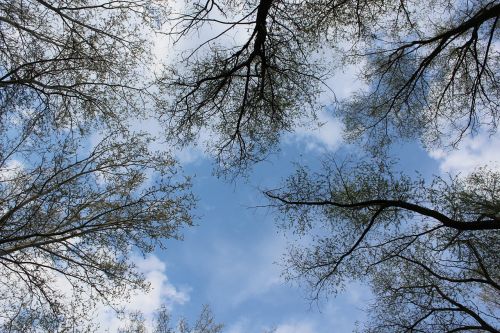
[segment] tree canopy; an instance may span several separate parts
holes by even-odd
[[[150,41],[145,37],[161,24],[167,8],[159,1],[70,1],[19,0],[0,2],[2,48],[0,52],[2,117],[22,113],[31,121],[42,118],[58,127],[83,127],[88,122],[110,125],[132,114],[136,117],[144,113],[144,100],[148,93],[147,89],[151,82],[145,72],[150,61]]]
[[[456,148],[464,137],[480,132],[496,133],[499,119],[499,31],[500,3],[495,0],[450,1],[382,0],[275,0],[189,1],[179,10],[160,0],[51,0],[0,1],[0,289],[1,325],[10,331],[21,322],[55,331],[77,326],[83,298],[112,303],[132,288],[144,288],[144,280],[129,261],[130,251],[149,252],[169,238],[178,238],[181,227],[191,224],[190,212],[193,202],[188,180],[178,173],[176,162],[169,154],[150,150],[151,137],[131,130],[128,121],[154,116],[162,122],[168,143],[177,147],[193,142],[202,129],[209,132],[208,147],[223,172],[241,172],[279,147],[282,134],[301,124],[314,122],[323,105],[322,95],[332,74],[353,66],[364,86],[349,97],[334,100],[333,114],[343,120],[346,138],[366,149],[366,160],[354,161],[325,158],[322,171],[315,173],[301,167],[280,189],[265,192],[283,218],[283,227],[315,237],[310,247],[292,246],[290,254],[290,277],[301,276],[311,284],[314,298],[326,291],[336,292],[347,279],[359,279],[371,284],[375,298],[366,332],[419,331],[423,332],[498,331],[500,270],[498,265],[500,216],[499,172],[494,166],[481,168],[466,177],[415,179],[396,171],[390,161],[391,143],[404,139],[418,140],[428,147]],[[152,36],[159,32],[179,46],[196,33],[202,35],[199,43],[169,57],[170,67],[157,69],[152,53]],[[58,286],[62,280],[69,284],[70,298]],[[139,313],[134,322],[141,326]]]
[[[0,238],[0,325],[4,331],[25,331],[21,326],[36,331],[44,328],[50,332],[83,329],[91,318],[93,305],[101,302],[112,306],[135,289],[147,289],[147,284],[130,259],[131,252],[147,253],[171,238],[181,238],[181,228],[191,225],[190,212],[195,200],[189,191],[190,181],[179,173],[175,160],[168,153],[151,151],[151,136],[127,129],[127,118],[140,119],[154,111],[155,99],[152,89],[151,46],[144,34],[155,33],[168,9],[161,1],[64,1],[21,0],[17,1],[0,1]]]
[[[291,1],[275,0],[218,2],[209,0],[189,2],[183,13],[173,17],[174,26],[170,34],[181,40],[213,25],[212,33],[181,58],[184,67],[173,72],[174,78],[167,81],[177,94],[172,107],[166,111],[177,135],[189,139],[201,126],[209,126],[215,133],[211,148],[224,168],[245,167],[249,161],[260,160],[276,146],[282,133],[293,129],[295,124],[314,115],[321,106],[318,100],[319,93],[327,88],[326,81],[332,72],[342,70],[348,64],[358,67],[360,77],[367,87],[339,102],[334,113],[344,120],[347,137],[356,140],[368,133],[370,139],[366,142],[374,148],[381,148],[397,137],[420,139],[426,144],[451,145],[458,143],[465,134],[483,130],[496,131],[498,120],[498,79],[499,56],[496,44],[498,37],[497,23],[500,6],[496,1],[437,1],[427,2],[407,0],[381,1]],[[234,35],[238,37],[228,41],[226,37]]]
[[[110,135],[97,144],[88,154],[78,152],[82,147],[76,146],[73,137],[39,145],[19,146],[29,152],[29,160],[23,160],[21,165],[2,170],[0,201],[3,208],[0,217],[0,261],[2,265],[1,286],[3,311],[2,316],[6,323],[20,315],[27,316],[26,312],[51,313],[54,323],[58,320],[64,321],[68,299],[75,298],[74,302],[108,302],[113,305],[115,299],[121,299],[131,289],[144,287],[142,276],[136,272],[129,259],[129,253],[133,250],[148,252],[168,238],[178,238],[180,227],[191,225],[190,210],[194,201],[188,190],[189,182],[174,174],[174,161],[170,157],[149,153],[146,144],[139,136],[120,140],[117,135]],[[68,296],[61,290],[61,284],[70,285]]]
[[[495,167],[478,169],[467,177],[435,178],[431,181],[411,178],[395,171],[390,162],[391,144],[394,140],[415,139],[428,147],[456,147],[464,137],[482,131],[496,133],[499,117],[499,80],[498,23],[500,8],[498,1],[314,1],[194,1],[176,19],[171,35],[180,39],[209,25],[219,27],[182,59],[186,69],[176,71],[177,77],[170,83],[177,91],[171,110],[175,133],[189,138],[199,127],[208,126],[217,134],[211,147],[224,168],[238,168],[265,157],[277,144],[282,133],[293,129],[296,123],[314,116],[321,107],[320,94],[325,88],[329,72],[355,65],[364,87],[336,104],[333,113],[344,121],[346,139],[367,149],[367,161],[342,161],[326,158],[321,172],[315,173],[301,167],[279,190],[265,192],[283,219],[281,224],[299,234],[312,235],[313,243],[310,247],[292,246],[289,257],[290,277],[301,277],[308,281],[316,299],[323,292],[336,292],[347,280],[360,279],[372,285],[375,297],[366,331],[381,332],[407,331],[431,332],[475,330],[497,332],[500,318],[497,300],[499,293],[498,241],[500,222],[498,172]],[[237,36],[232,44],[223,38],[231,34]]]
[[[282,190],[267,192],[267,196],[274,202],[281,213],[283,228],[291,228],[298,234],[314,238],[310,246],[291,246],[287,265],[289,277],[302,277],[307,281],[316,300],[323,292],[336,293],[349,281],[360,280],[371,285],[375,298],[374,303],[366,306],[370,320],[365,328],[367,332],[435,332],[468,330],[497,331],[499,322],[498,303],[500,275],[498,263],[500,192],[498,171],[480,169],[465,178],[455,177],[448,179],[437,177],[429,185],[422,179],[413,180],[407,176],[393,172],[388,164],[377,164],[373,161],[339,163],[333,159],[324,163],[323,173],[314,173],[302,168],[290,177]]]
[[[145,333],[149,332],[154,333],[221,333],[223,330],[223,324],[216,323],[212,311],[208,305],[204,305],[199,316],[193,324],[190,324],[185,318],[181,318],[177,324],[178,325],[172,325],[172,320],[168,309],[164,304],[155,312],[153,321],[152,330],[148,330],[146,320],[141,312],[130,313],[127,325],[120,329],[119,329],[118,333]]]

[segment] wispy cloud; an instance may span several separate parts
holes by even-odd
[[[280,269],[275,263],[283,253],[285,248],[285,241],[276,237],[272,239],[268,238],[257,240],[244,244],[234,241],[218,240],[216,248],[209,253],[207,251],[207,263],[211,265],[210,276],[207,277],[214,293],[212,296],[213,300],[222,299],[234,306],[238,306],[247,301],[254,300],[258,298],[263,297],[275,287],[284,283],[280,275],[281,273]]]
[[[282,324],[277,327],[275,332],[278,333],[312,333],[317,332],[313,323],[306,321],[302,322],[298,322],[286,323]]]

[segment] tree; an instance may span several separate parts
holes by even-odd
[[[106,136],[87,153],[82,144],[76,145],[74,137],[48,138],[46,142],[27,143],[16,146],[18,155],[25,157],[17,168],[3,169],[0,183],[2,210],[0,217],[0,250],[2,306],[2,324],[6,327],[19,316],[30,316],[34,313],[51,315],[54,321],[65,322],[67,313],[72,306],[84,307],[88,312],[94,302],[104,302],[112,305],[134,288],[146,288],[143,278],[135,269],[129,258],[131,251],[149,252],[169,238],[178,238],[180,229],[191,224],[189,212],[193,204],[192,195],[188,192],[189,182],[175,173],[175,163],[168,155],[150,153],[145,138],[122,134]]]
[[[69,326],[67,322],[63,323],[67,326],[61,326],[61,322],[59,322],[50,316],[44,319],[43,326],[37,323],[35,331],[33,328],[33,323],[29,320],[38,320],[32,317],[24,318],[16,318],[15,325],[7,330],[10,332],[45,332],[49,333],[58,332],[79,331],[86,332],[101,331],[121,333],[221,333],[224,325],[216,323],[211,309],[208,305],[204,305],[199,315],[193,325],[190,325],[185,318],[181,318],[174,324],[168,307],[163,303],[159,308],[154,311],[152,315],[147,316],[140,311],[135,311],[125,314],[121,313],[121,325],[115,332],[107,328],[98,325],[103,323],[93,323],[95,326],[83,326],[91,323],[91,321],[87,322],[81,320],[73,322],[72,324],[80,324],[75,326]],[[82,313],[74,313],[75,317]]]
[[[280,190],[265,193],[284,218],[284,225],[301,234],[312,234],[315,242],[311,248],[292,247],[289,258],[290,277],[305,277],[313,289],[315,299],[324,291],[335,291],[348,279],[363,279],[372,285],[376,299],[371,311],[373,318],[365,330],[377,332],[412,331],[430,332],[475,330],[497,332],[500,318],[498,311],[499,282],[498,249],[499,212],[498,171],[481,168],[465,178],[435,179],[431,184],[395,173],[384,159],[389,158],[391,143],[396,139],[417,139],[427,146],[456,147],[463,137],[482,131],[496,132],[499,118],[499,80],[498,23],[500,8],[498,1],[365,1],[361,0],[331,1],[316,0],[301,2],[274,0],[217,2],[210,0],[195,2],[174,20],[172,35],[181,39],[195,31],[219,25],[217,30],[182,58],[185,68],[174,71],[178,78],[169,82],[178,94],[170,112],[174,134],[188,140],[200,127],[207,126],[215,132],[212,147],[223,169],[240,168],[262,158],[278,144],[281,133],[292,129],[295,123],[315,114],[318,109],[318,94],[330,70],[342,70],[347,65],[355,65],[365,87],[336,105],[335,114],[344,120],[346,137],[368,149],[372,159],[365,162],[341,164],[334,160],[325,161],[323,172],[315,174],[300,168]],[[225,38],[231,34],[238,36],[232,44]],[[330,63],[321,57],[326,55],[332,58]]]
[[[157,83],[153,75],[145,36],[156,31],[166,19],[167,11],[161,1],[64,1],[26,0],[0,2],[0,63],[1,197],[7,208],[2,213],[0,261],[8,273],[2,274],[6,328],[19,319],[39,325],[68,323],[72,303],[64,305],[53,283],[61,276],[68,281],[75,296],[87,293],[111,301],[125,284],[142,285],[126,257],[132,246],[147,252],[164,237],[175,236],[179,225],[189,223],[187,213],[192,202],[189,194],[175,196],[186,184],[174,172],[170,157],[151,153],[142,138],[126,131],[126,118],[157,110],[167,126],[167,134],[182,144],[190,141],[201,128],[211,128],[212,148],[222,170],[242,170],[277,147],[281,132],[292,130],[297,122],[310,122],[321,105],[317,99],[330,70],[343,69],[345,64],[364,64],[359,70],[368,87],[338,104],[336,111],[346,124],[346,135],[355,141],[369,137],[368,146],[379,155],[394,138],[418,138],[427,144],[454,145],[465,135],[483,129],[496,132],[498,120],[498,21],[500,6],[497,1],[332,0],[315,0],[302,2],[274,0],[216,2],[212,0],[190,2],[185,12],[168,18],[173,25],[170,35],[177,41],[210,25],[224,27],[188,53]],[[320,281],[318,287],[332,287],[346,276],[357,277],[365,266],[382,307],[373,329],[465,330],[470,329],[495,330],[495,303],[487,296],[475,298],[476,290],[497,290],[498,271],[495,248],[498,244],[498,194],[493,171],[480,171],[466,180],[455,179],[426,186],[389,172],[386,166],[370,170],[370,163],[346,169],[354,179],[339,171],[334,178],[318,175],[317,179],[282,193],[267,193],[287,211],[299,212],[291,222],[305,232],[312,221],[305,212],[327,207],[321,215],[334,228],[313,252],[297,250],[291,258]],[[97,145],[86,145],[87,136],[98,127],[113,133]],[[158,173],[159,183],[147,187],[148,169]],[[14,277],[22,282],[19,289],[8,288]],[[227,44],[229,33],[236,33],[235,44]],[[396,313],[398,303],[404,303],[403,310]],[[332,56],[331,63],[322,58]]]
[[[307,40],[303,40],[296,32],[297,28],[293,23],[293,14],[288,16],[288,3],[264,0],[258,3],[242,2],[228,2],[221,5],[214,1],[193,2],[186,12],[173,19],[174,27],[171,34],[179,39],[210,24],[220,24],[223,28],[222,32],[202,43],[180,61],[186,65],[186,69],[173,72],[174,79],[166,80],[168,87],[173,88],[176,96],[171,108],[165,111],[171,120],[173,134],[182,140],[189,139],[202,127],[211,127],[215,137],[209,149],[215,154],[222,170],[245,168],[249,163],[263,159],[269,150],[269,146],[278,143],[280,131],[292,129],[295,122],[305,113],[311,114],[310,109],[315,107],[315,97],[318,92],[317,84],[322,78],[315,75],[319,70],[318,64],[307,59],[308,51]],[[234,30],[244,35],[242,42],[232,47],[217,41]]]
[[[369,133],[370,140],[375,147],[395,138],[421,139],[425,145],[456,146],[465,135],[475,133],[480,130],[487,130],[493,133],[497,131],[499,99],[499,54],[494,45],[498,39],[498,20],[500,16],[500,4],[496,1],[474,1],[463,3],[457,2],[437,1],[427,10],[418,6],[412,9],[414,3],[402,4],[401,10],[388,27],[375,35],[376,44],[363,54],[370,56],[362,73],[369,87],[366,92],[360,92],[344,104],[341,110],[344,114],[348,135],[354,138],[365,132]],[[426,24],[430,19],[434,24]],[[424,2],[419,6],[428,6]]]
[[[208,126],[214,131],[212,149],[223,169],[244,167],[263,158],[276,146],[283,131],[290,131],[298,121],[311,120],[318,108],[317,97],[331,69],[343,70],[345,64],[356,64],[367,87],[339,104],[336,114],[343,118],[347,127],[346,136],[356,140],[368,133],[372,148],[380,148],[396,137],[418,138],[427,144],[457,144],[465,133],[473,133],[481,128],[496,132],[498,120],[498,92],[499,54],[494,45],[498,38],[497,24],[500,11],[498,2],[480,0],[460,2],[442,0],[429,3],[409,0],[379,1],[350,0],[340,1],[317,0],[302,2],[275,0],[218,2],[210,0],[190,2],[185,11],[172,19],[174,27],[171,34],[180,40],[194,32],[214,26],[213,36],[208,37],[180,60],[186,66],[173,72],[177,78],[167,82],[177,92],[171,110],[166,110],[176,136],[189,140],[200,127]],[[236,41],[227,41],[232,34],[237,35]],[[329,62],[321,56],[334,59]]]
[[[181,318],[175,327],[172,327],[170,312],[164,304],[155,312],[151,333],[221,333],[224,325],[216,323],[212,311],[208,305],[204,305],[200,314],[193,326],[188,323],[186,319]],[[119,333],[130,333],[149,332],[145,325],[146,321],[143,315],[139,312],[134,312],[129,317],[129,322],[125,328],[119,330]]]
[[[145,39],[160,27],[167,8],[162,1],[103,1],[95,0],[70,1],[21,0],[0,2],[0,307],[0,324],[3,331],[63,331],[85,326],[95,302],[103,302],[112,305],[134,288],[148,288],[143,278],[135,269],[129,257],[132,252],[146,253],[163,244],[165,239],[179,238],[181,228],[192,224],[189,213],[194,201],[189,191],[189,180],[178,174],[175,161],[168,154],[150,151],[151,137],[127,130],[128,116],[137,119],[153,112],[159,95],[154,94],[152,69],[151,40]]]
[[[302,168],[289,178],[283,189],[267,192],[267,196],[273,201],[282,214],[284,227],[293,229],[298,234],[313,236],[314,242],[307,248],[297,246],[290,249],[288,264],[290,277],[301,277],[308,281],[316,300],[322,292],[338,292],[347,280],[361,280],[371,285],[375,300],[367,309],[371,320],[365,327],[366,332],[434,332],[479,331],[498,332],[500,319],[498,299],[500,295],[499,237],[500,223],[500,192],[498,171],[480,169],[465,178],[455,177],[447,180],[437,176],[430,185],[421,179],[414,181],[404,175],[394,173],[387,163],[376,164],[373,160],[359,163],[346,162],[341,164],[332,159],[325,164],[323,174],[312,173]]]
[[[89,126],[104,125],[108,126],[122,122],[130,115],[138,116],[144,114],[148,107],[145,103],[152,95],[148,90],[152,82],[150,74],[151,57],[150,53],[151,39],[144,38],[154,33],[161,23],[168,9],[162,1],[148,0],[107,1],[95,0],[59,1],[32,0],[0,1],[0,33],[2,46],[0,53],[0,86],[2,93],[0,98],[2,126],[6,125],[5,118],[14,115],[28,122],[44,120],[52,126],[88,130]],[[2,127],[2,132],[6,131],[6,127]]]

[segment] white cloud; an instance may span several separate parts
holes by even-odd
[[[189,288],[177,288],[169,280],[166,274],[166,264],[154,255],[150,255],[145,258],[136,256],[131,259],[136,265],[138,271],[144,274],[146,282],[151,286],[148,292],[132,292],[129,299],[124,298],[114,303],[117,309],[123,308],[126,314],[136,311],[141,311],[145,317],[147,326],[151,326],[154,313],[161,305],[165,305],[169,310],[175,306],[184,304],[189,301]],[[61,299],[66,300],[68,306],[76,300],[78,304],[77,307],[89,305],[85,309],[87,317],[93,319],[92,322],[99,327],[99,332],[116,332],[119,328],[124,326],[125,322],[123,318],[119,318],[115,310],[101,303],[97,303],[94,308],[93,293],[88,290],[78,288],[75,290],[72,284],[65,275],[48,271],[44,277],[50,284],[54,291],[60,294]],[[11,284],[13,280],[7,273],[9,272],[0,271],[4,276],[3,284],[6,280]],[[51,265],[50,260],[46,258],[36,260],[42,264]],[[2,289],[3,293],[11,294],[19,297],[19,293],[12,293],[6,289]],[[0,325],[5,318],[0,318]],[[19,284],[19,288],[23,288],[23,284]],[[124,291],[124,296],[128,293]],[[82,318],[82,320],[87,320],[87,318]]]
[[[242,318],[244,319],[241,319],[235,323],[231,325],[227,328],[227,333],[248,333],[249,331],[249,320],[246,318]]]
[[[175,152],[175,156],[178,161],[182,165],[194,164],[202,160],[208,156],[206,154],[200,147],[191,145],[186,147],[185,147],[176,151]]]
[[[275,333],[322,333],[334,331],[335,332],[352,332],[356,325],[356,322],[364,319],[366,315],[362,309],[369,303],[372,296],[369,287],[359,282],[351,282],[346,285],[344,291],[331,298],[321,305],[318,312],[311,310],[308,315],[299,314],[284,321],[279,324]]]
[[[204,159],[208,158],[208,155],[202,147],[212,136],[206,129],[202,128],[192,144],[182,147],[173,146],[172,143],[166,142],[165,137],[165,129],[159,121],[152,116],[143,120],[142,118],[136,119],[132,118],[128,119],[128,130],[133,133],[145,133],[152,139],[149,143],[148,148],[152,151],[168,152],[172,156],[183,166],[190,164],[196,163]],[[104,138],[104,134],[99,132],[93,132],[90,138],[90,148],[92,148],[99,144]]]
[[[134,258],[134,261],[139,271],[145,274],[147,282],[150,283],[151,289],[149,293],[139,293],[132,297],[132,298],[126,306],[128,310],[134,311],[138,310],[150,313],[154,312],[161,304],[165,304],[171,307],[175,304],[185,304],[189,299],[188,291],[178,289],[171,283],[170,283],[166,274],[166,264],[153,254],[145,258]]]
[[[145,258],[139,257],[132,258],[139,271],[145,275],[146,281],[150,284],[150,288],[149,292],[137,292],[127,301],[123,301],[121,305],[126,312],[141,311],[146,319],[146,325],[150,324],[155,311],[163,304],[170,308],[176,305],[182,305],[189,301],[189,290],[175,287],[168,279],[166,272],[166,264],[153,254]],[[124,325],[123,319],[117,318],[115,311],[108,307],[102,307],[97,311],[98,315],[96,320],[99,324],[100,329],[105,331],[114,332],[120,327]]]
[[[130,124],[130,130],[134,132],[146,132],[155,139],[150,143],[149,148],[154,151],[166,151],[171,153],[181,165],[186,165],[196,163],[204,159],[208,158],[208,155],[203,147],[207,145],[207,143],[216,136],[206,128],[201,128],[192,143],[184,147],[175,147],[161,138],[165,138],[165,128],[158,120],[153,117],[139,121],[135,120]]]
[[[464,138],[457,149],[449,151],[441,149],[430,150],[429,155],[439,162],[439,167],[441,172],[460,173],[467,173],[480,166],[486,165],[494,168],[500,166],[500,133],[491,136],[485,133],[483,133],[472,137]]]
[[[364,61],[360,63],[343,67],[336,70],[331,77],[329,77],[325,83],[332,91],[336,100],[342,100],[351,96],[355,92],[368,88],[367,84],[358,78],[358,74],[364,65]],[[335,50],[330,50],[329,55],[325,55],[324,59],[334,59],[337,55]],[[321,97],[321,103],[329,102],[328,98],[332,99],[330,94],[323,93]],[[338,59],[333,62],[339,62],[342,60]]]
[[[0,181],[4,181],[2,182],[13,180],[24,168],[24,167],[23,163],[17,160],[10,160],[1,167],[0,168]]]
[[[275,333],[313,333],[317,332],[313,323],[306,321],[300,321],[296,322],[293,322],[281,324],[282,325],[277,326]]]
[[[245,317],[240,318],[235,322],[227,327],[226,333],[260,333],[264,332],[283,333],[316,333],[337,332],[352,332],[356,326],[356,321],[363,320],[365,314],[359,309],[362,305],[360,299],[353,304],[349,295],[341,294],[339,298],[333,298],[318,312],[312,310],[306,315],[298,312],[290,316],[281,319],[278,323],[264,323],[261,321]]]
[[[334,151],[339,148],[339,147],[343,141],[342,137],[343,135],[343,127],[340,121],[333,117],[323,110],[318,115],[318,121],[320,126],[312,128],[300,127],[295,130],[288,138],[285,138],[285,142],[299,144],[305,146],[306,150],[323,152],[328,151]]]
[[[227,328],[227,333],[260,333],[264,332],[283,333],[316,333],[320,332],[317,327],[318,323],[312,320],[306,319],[299,320],[293,319],[288,320],[274,327],[270,327],[255,323],[247,318],[241,318],[241,319]]]

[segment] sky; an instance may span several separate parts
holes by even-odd
[[[144,256],[134,255],[132,259],[151,286],[149,293],[137,293],[123,304],[128,311],[142,311],[148,319],[162,303],[169,308],[174,318],[185,316],[193,322],[205,303],[210,305],[216,320],[224,324],[226,333],[260,333],[275,327],[277,333],[307,333],[350,332],[366,318],[363,309],[371,300],[370,288],[359,281],[350,281],[338,295],[325,295],[317,301],[311,301],[308,287],[299,280],[287,281],[283,275],[283,265],[288,246],[294,241],[294,236],[277,227],[275,212],[265,206],[269,203],[261,191],[278,187],[288,175],[293,173],[296,163],[318,168],[323,154],[334,154],[352,149],[342,140],[342,124],[331,116],[329,107],[334,97],[325,95],[320,98],[327,107],[318,114],[318,121],[322,126],[315,128],[299,128],[283,137],[279,151],[271,155],[267,160],[252,167],[247,178],[240,178],[230,181],[215,177],[213,161],[201,148],[194,146],[174,152],[186,175],[192,176],[193,192],[197,198],[197,208],[193,211],[195,226],[184,230],[184,240],[166,240],[166,248]],[[399,157],[399,169],[411,174],[417,171],[423,175],[465,174],[480,165],[500,164],[500,133],[493,136],[480,133],[473,137],[465,137],[457,150],[425,149],[417,143],[402,143],[391,148],[393,155]],[[355,68],[347,68],[345,72],[335,75],[326,82],[335,93],[336,98],[342,98],[361,88],[362,84],[355,79]],[[114,332],[123,323],[110,308],[100,307],[96,319],[102,328]],[[135,128],[159,135],[160,127],[153,121],[135,122]],[[169,45],[164,40],[155,43],[155,58],[168,58]],[[196,45],[200,40],[186,40],[176,46],[180,49]],[[12,173],[22,165],[14,163],[6,167]],[[198,32],[198,39],[204,39],[209,30]],[[230,35],[235,43],[246,35]],[[9,175],[0,172],[0,179]]]
[[[238,178],[231,182],[213,176],[214,162],[201,148],[193,146],[174,152],[186,175],[193,176],[193,192],[199,201],[193,213],[196,226],[184,230],[183,241],[166,240],[166,249],[156,251],[143,257],[135,254],[132,259],[151,286],[149,293],[138,293],[122,305],[129,311],[141,310],[148,319],[162,303],[169,308],[174,319],[183,316],[194,322],[204,304],[210,305],[216,320],[224,324],[226,333],[260,333],[275,327],[277,333],[307,333],[350,332],[366,318],[363,309],[372,301],[369,287],[358,281],[349,282],[343,291],[335,295],[325,295],[318,301],[311,301],[308,287],[299,280],[288,281],[283,277],[284,257],[294,237],[277,226],[275,212],[263,206],[269,203],[261,191],[278,187],[288,175],[293,173],[296,163],[318,168],[323,155],[354,151],[342,140],[342,123],[330,115],[330,106],[335,98],[340,99],[364,87],[356,78],[356,68],[349,67],[333,76],[326,83],[336,96],[326,93],[320,97],[320,102],[327,107],[318,114],[319,128],[298,128],[283,137],[279,150],[265,161],[253,166],[246,178]],[[464,138],[457,150],[449,151],[438,149],[427,150],[416,143],[402,143],[392,148],[392,155],[398,157],[400,169],[410,174],[417,171],[425,177],[447,173],[464,174],[485,163],[500,163],[500,134],[493,136],[481,133],[473,137]],[[217,27],[196,32],[196,38],[183,40],[176,44],[176,52],[172,52],[172,46],[161,34],[154,42],[154,55],[159,69],[164,60],[170,61],[184,49],[192,48],[210,35],[218,32]],[[110,308],[100,307],[95,318],[103,330],[116,331],[123,323]],[[132,127],[156,135],[161,134],[161,127],[153,120],[133,121]],[[228,36],[233,44],[245,39],[246,33]],[[161,145],[153,148],[167,149]]]
[[[347,149],[341,135],[342,127],[338,121],[325,112],[319,116],[324,126],[317,129],[298,129],[296,133],[285,136],[278,152],[252,169],[247,179],[237,179],[233,182],[214,177],[212,160],[199,149],[192,147],[177,154],[185,173],[193,176],[193,191],[198,199],[198,206],[194,212],[196,226],[185,230],[183,241],[168,240],[166,249],[147,256],[133,258],[137,265],[151,283],[152,289],[149,294],[141,294],[132,298],[126,306],[130,310],[142,310],[148,318],[160,304],[167,304],[174,318],[182,316],[195,320],[203,304],[210,304],[217,321],[223,323],[227,333],[260,332],[276,327],[276,333],[300,333],[351,332],[357,323],[365,318],[363,308],[371,301],[369,287],[355,281],[348,283],[344,291],[335,296],[324,297],[317,301],[311,301],[306,286],[298,281],[286,281],[283,275],[283,259],[292,236],[278,228],[273,211],[263,206],[268,204],[261,190],[268,188],[275,188],[294,171],[295,162],[316,167],[324,154]],[[450,152],[442,150],[426,150],[416,143],[402,144],[393,148],[393,154],[399,158],[399,168],[411,174],[416,171],[427,177],[432,175],[466,173],[478,165],[500,163],[500,155],[497,148],[500,143],[500,135],[491,136],[480,134],[473,138],[466,138],[458,149]],[[106,324],[108,328],[118,327],[120,323],[110,312]]]
[[[167,304],[174,319],[183,316],[194,321],[204,304],[210,305],[217,321],[223,323],[227,333],[259,333],[275,327],[277,333],[306,333],[351,332],[365,317],[363,310],[371,300],[370,289],[358,281],[349,282],[344,291],[334,296],[323,297],[318,301],[311,301],[308,287],[298,281],[287,281],[283,276],[283,260],[293,236],[278,228],[274,212],[264,206],[268,203],[261,190],[278,187],[287,176],[294,172],[295,163],[317,167],[325,153],[332,154],[351,150],[342,139],[342,126],[339,120],[332,117],[328,106],[318,114],[319,128],[299,128],[283,137],[279,151],[251,169],[247,178],[226,181],[213,175],[213,160],[200,148],[192,146],[175,153],[186,174],[193,177],[193,190],[199,202],[194,212],[196,226],[184,230],[184,241],[166,240],[167,248],[144,257],[135,256],[134,261],[152,285],[151,293],[135,295],[125,306],[130,311],[141,310],[147,319],[160,304]],[[411,174],[418,172],[424,176],[451,174],[465,174],[481,164],[500,163],[500,155],[497,148],[500,144],[500,135],[491,136],[483,133],[462,141],[458,149],[451,151],[437,149],[427,150],[417,143],[402,143],[392,148],[392,154],[399,159],[399,169]],[[347,68],[344,72],[333,76],[327,83],[339,99],[364,86],[355,79],[356,68]],[[100,323],[112,331],[121,325],[112,312],[104,309],[100,314]],[[134,125],[139,129],[158,134],[161,129],[153,120]],[[156,45],[156,57],[170,57],[163,51],[171,49],[161,39]],[[199,42],[188,39],[176,47],[186,48]],[[324,105],[331,105],[334,96],[320,96]],[[202,40],[207,31],[200,31],[197,37]]]

